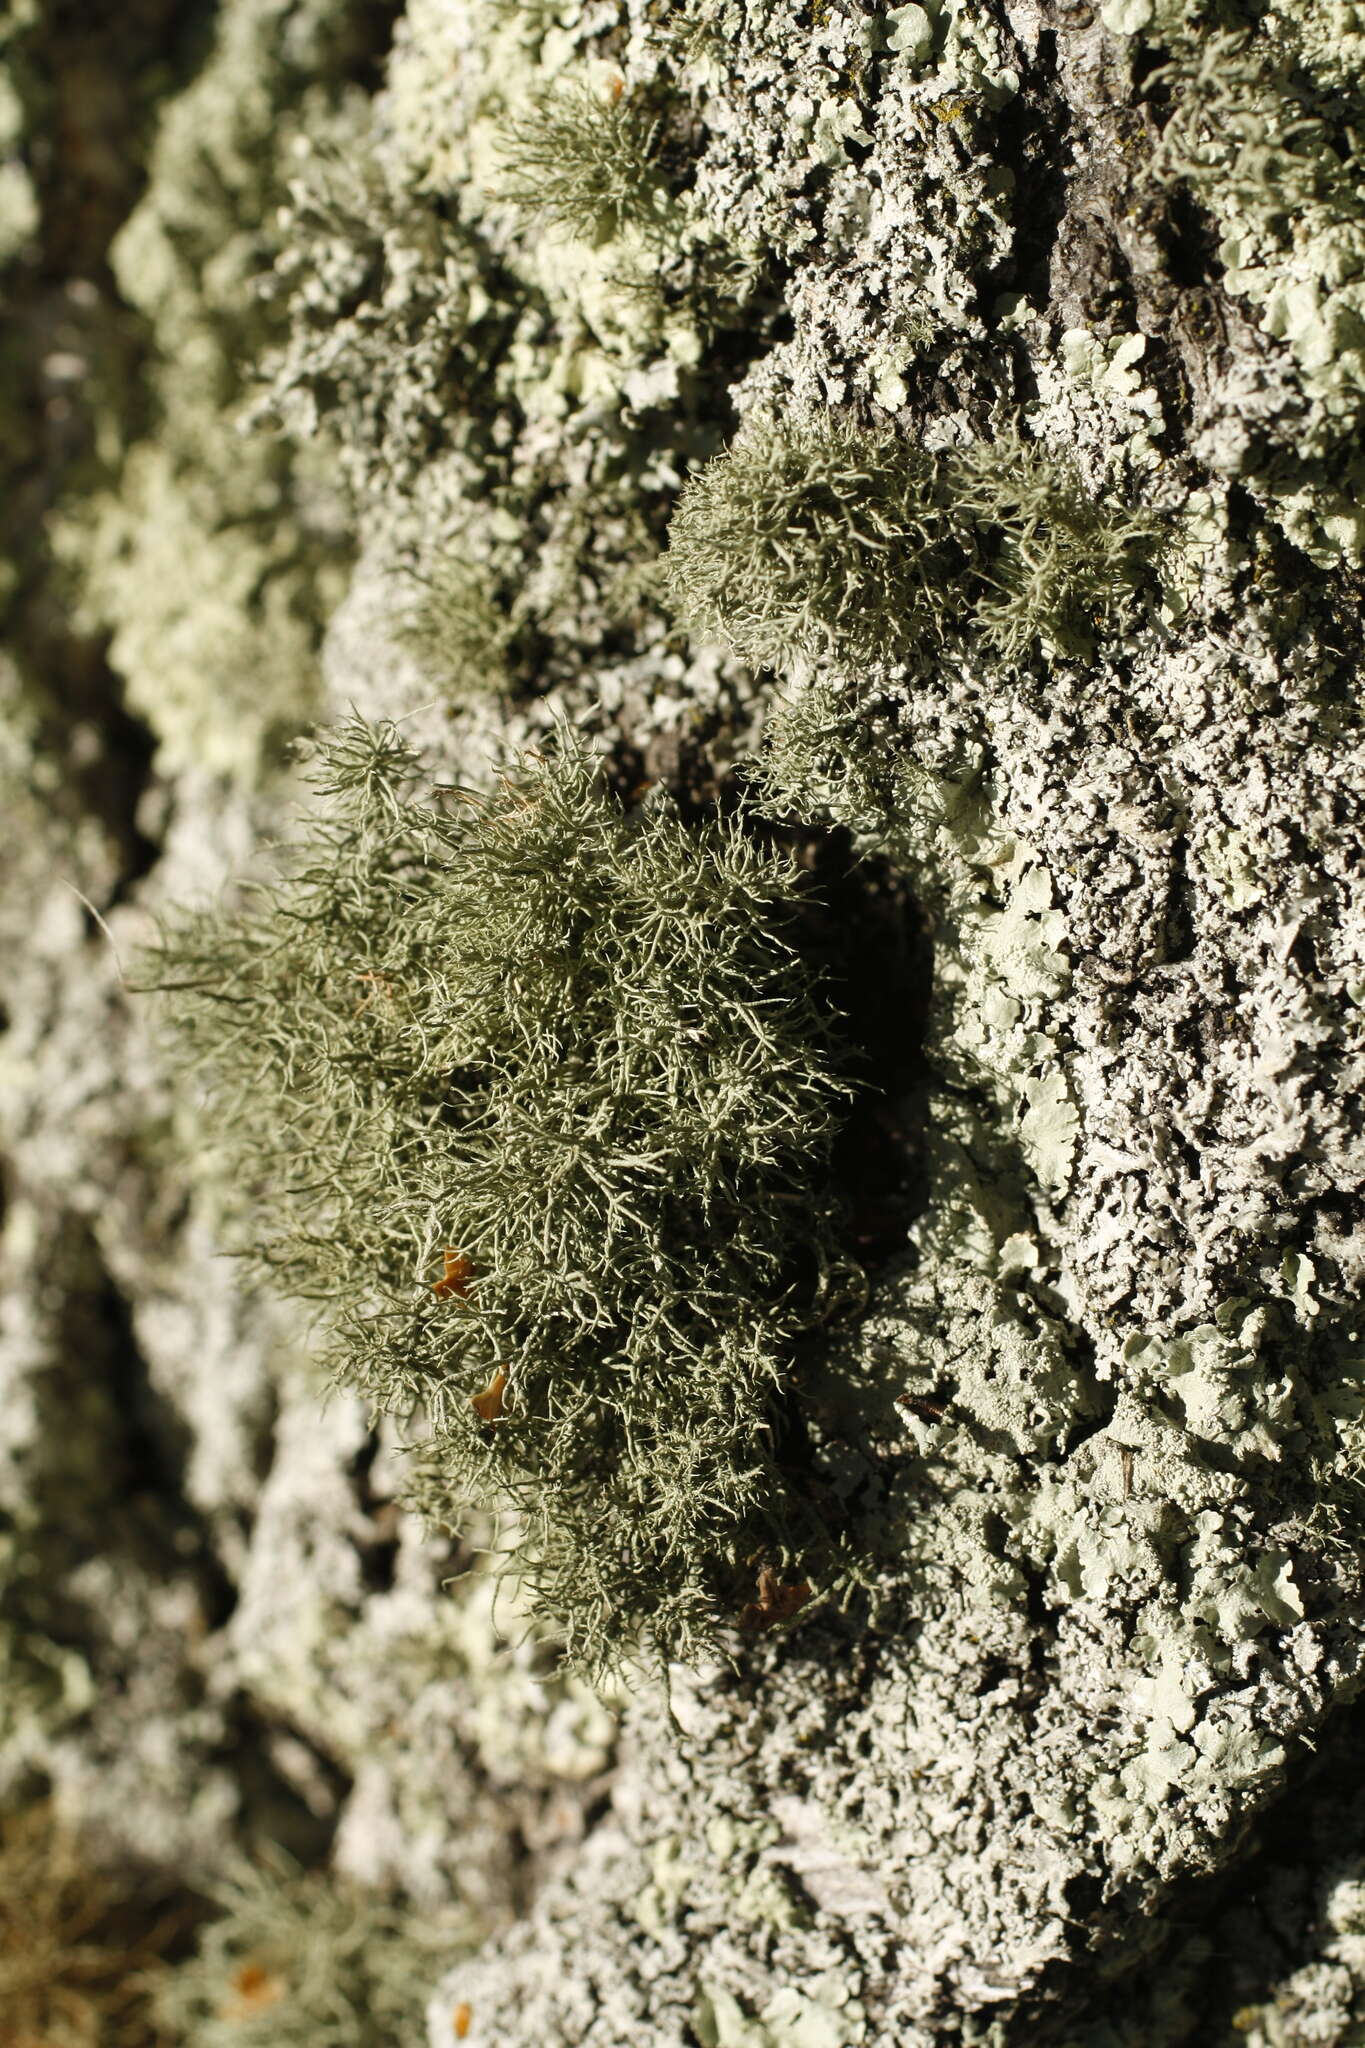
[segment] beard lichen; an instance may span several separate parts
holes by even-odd
[[[1016,438],[945,451],[928,451],[887,430],[864,429],[831,414],[792,427],[759,418],[687,483],[673,518],[666,567],[669,591],[685,624],[696,634],[721,639],[755,667],[783,669],[798,661],[826,658],[845,664],[907,660],[956,636],[974,636],[1005,658],[1021,658],[1040,640],[1055,648],[1082,650],[1127,608],[1160,546],[1161,521],[1145,511],[1093,502],[1068,467]]]
[[[236,1859],[213,1888],[216,1912],[201,1931],[195,1952],[159,1983],[156,2007],[171,2040],[208,2048],[384,2048],[419,2038],[428,1972],[469,1937],[455,1914],[420,1913],[411,1904],[362,1889],[327,1871],[301,1871],[278,1849],[257,1862]]]
[[[503,166],[499,194],[536,222],[589,241],[615,239],[625,228],[657,225],[666,194],[657,163],[660,123],[636,102],[619,78],[603,93],[580,81],[540,98],[501,131]]]
[[[601,1668],[637,1639],[686,1658],[710,1646],[753,1588],[756,1563],[806,1562],[802,1514],[774,1451],[773,1425],[795,1335],[817,1315],[836,1264],[826,1168],[844,1094],[826,1005],[791,941],[798,891],[794,858],[764,847],[734,818],[690,829],[661,801],[624,811],[581,743],[561,727],[554,751],[516,763],[490,794],[417,790],[419,765],[395,730],[354,721],[319,741],[313,772],[319,799],[279,880],[250,889],[238,909],[185,916],[166,928],[155,964],[182,1057],[203,1069],[213,1122],[251,1195],[244,1248],[287,1289],[323,1310],[331,1369],[388,1409],[423,1418],[417,1496],[434,1517],[467,1497],[515,1511],[524,1532],[514,1564],[575,1661]]]

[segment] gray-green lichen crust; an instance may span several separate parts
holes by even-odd
[[[305,722],[318,702],[317,651],[322,621],[343,589],[347,539],[340,493],[326,461],[238,430],[262,356],[279,325],[260,282],[280,237],[279,213],[295,151],[306,134],[348,133],[363,97],[349,79],[367,55],[363,8],[348,0],[241,0],[220,10],[202,71],[165,111],[151,152],[149,190],[119,233],[110,256],[119,289],[148,325],[155,356],[150,429],[122,452],[116,485],[81,510],[58,540],[77,577],[84,614],[93,629],[106,629],[133,707],[149,722],[171,764],[251,777],[269,746]]]
[[[927,1211],[831,1375],[863,1416],[850,1498],[877,1498],[889,1565],[858,1642],[814,1622],[775,1652],[767,1675],[711,1689],[682,1748],[646,1737],[624,1823],[639,1863],[610,1900],[592,1872],[549,1896],[514,1948],[449,1980],[496,2034],[548,2040],[754,2043],[965,2038],[1010,2025],[1076,1952],[1073,1901],[1087,1896],[1091,1938],[1115,1940],[1135,1907],[1154,1917],[1173,1878],[1217,1867],[1305,1739],[1359,1681],[1353,1490],[1361,1350],[1353,1319],[1360,1283],[1360,726],[1338,633],[1357,630],[1349,595],[1296,573],[1210,456],[1211,419],[1233,409],[1167,272],[1160,180],[1179,174],[1133,123],[1134,213],[1102,234],[1087,213],[1101,180],[1080,149],[1049,280],[1017,266],[983,316],[979,279],[1000,261],[1010,190],[993,178],[994,249],[964,200],[1006,105],[1040,63],[1037,19],[897,9],[893,32],[850,9],[805,16],[701,9],[690,50],[717,96],[694,190],[712,195],[725,105],[745,144],[746,206],[799,186],[783,159],[821,163],[819,225],[793,244],[792,203],[764,229],[793,267],[794,338],[769,350],[737,388],[742,434],[681,501],[674,586],[693,624],[788,675],[761,774],[781,815],[838,821],[911,876],[935,923]],[[993,361],[1003,391],[1024,350],[1035,382],[1028,429],[1111,505],[1117,487],[1169,508],[1157,586],[1132,573],[1127,618],[1092,611],[1088,648],[1046,631],[999,646],[989,574],[975,591],[960,535],[889,513],[884,421],[922,419],[945,469],[1002,430],[980,381]],[[892,268],[877,247],[900,215],[939,262],[938,301],[871,384]],[[1056,32],[1060,80],[1081,111],[1122,72],[1125,51],[1100,29]],[[1322,467],[1314,533],[1291,523],[1279,471],[1241,470],[1288,530],[1320,552],[1345,474],[1334,457]],[[898,123],[908,112],[966,138],[952,169],[897,154]],[[1103,274],[1147,237],[1128,305]],[[779,70],[793,119],[775,127],[763,89]],[[1204,373],[1195,395],[1172,373],[1177,349]],[[828,407],[870,404],[875,437]],[[978,286],[952,301],[954,264]],[[952,193],[953,230],[932,235]]]
[[[1352,0],[1107,0],[1097,11],[1056,0],[406,0],[379,78],[373,10],[307,0],[222,0],[198,73],[171,102],[113,268],[158,352],[155,417],[111,437],[100,495],[57,535],[165,777],[154,871],[137,885],[80,839],[83,885],[131,942],[142,904],[175,916],[268,829],[291,844],[277,889],[182,929],[174,957],[231,996],[199,1043],[240,1099],[236,1145],[128,1018],[74,901],[22,869],[12,1063],[0,1558],[1,1785],[43,1783],[142,1853],[204,1871],[285,1808],[334,1828],[332,1865],[448,1929],[427,1967],[431,2048],[1019,2048],[1351,2041],[1361,2026],[1359,1775],[1349,1757],[1361,1668],[1365,1333],[1365,752],[1360,721],[1365,27]],[[830,1070],[808,1033],[806,969],[742,941],[765,836],[852,875],[875,1019],[844,1226],[873,1283],[862,1311],[816,1284],[832,1243]],[[210,1255],[266,1218],[287,1277],[352,1326],[351,1376],[392,1407],[422,1396],[439,1540],[394,1505],[412,1455],[349,1398],[318,1414],[304,1331]],[[217,2026],[266,1915],[312,1900],[295,1954],[346,1949],[349,1891],[231,1900],[184,1993]],[[111,1297],[133,1304],[141,1436],[87,1388],[62,1436],[63,1364]],[[323,809],[285,825],[260,763],[318,709],[344,724]],[[606,1701],[556,1662],[651,1632],[689,1660]],[[0,101],[0,261],[32,228],[20,120]],[[388,2010],[393,1910],[381,1898],[345,1998]],[[194,1509],[182,1523],[111,1506],[109,1472],[151,1468]],[[34,713],[7,712],[6,770],[33,801]],[[455,1496],[491,1475],[523,1523],[490,1524]],[[705,1093],[726,1060],[719,1145],[696,1179]],[[498,1589],[498,1545],[521,1541],[528,1608]],[[886,916],[926,963],[915,988],[897,973]],[[884,1202],[873,1135],[903,1176]],[[606,799],[574,729],[628,799]]]

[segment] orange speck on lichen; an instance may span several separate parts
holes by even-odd
[[[453,2027],[454,2035],[457,2040],[465,2040],[468,2036],[472,2020],[472,2010],[469,2004],[463,2002],[455,2007],[453,2017]]]
[[[382,973],[370,972],[363,972],[355,975],[355,979],[362,984],[366,985],[364,993],[355,1007],[353,1015],[358,1016],[368,1009],[377,997],[391,998],[393,985],[390,977]]]
[[[254,1962],[246,1962],[239,1967],[232,1978],[233,1997],[220,2008],[220,2017],[229,2020],[246,2019],[271,2008],[283,1998],[285,1988],[282,1980]]]
[[[507,1372],[499,1366],[485,1390],[471,1397],[471,1405],[479,1419],[485,1423],[491,1423],[500,1418],[503,1412],[503,1395],[507,1382]]]
[[[439,1298],[455,1295],[461,1298],[467,1297],[473,1270],[472,1262],[448,1246],[443,1252],[444,1270],[442,1278],[432,1284],[432,1291]]]

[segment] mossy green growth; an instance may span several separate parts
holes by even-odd
[[[845,1088],[818,989],[791,942],[799,886],[794,862],[728,819],[691,830],[662,802],[624,812],[580,742],[562,728],[553,751],[517,763],[492,796],[418,791],[419,764],[393,728],[354,722],[321,740],[313,770],[318,796],[282,880],[250,890],[238,911],[188,916],[166,932],[150,978],[164,987],[183,1054],[208,1080],[213,1115],[249,1193],[254,1253],[291,1291],[324,1307],[334,1372],[389,1408],[425,1417],[420,1500],[435,1515],[468,1498],[518,1511],[524,1531],[514,1566],[578,1663],[601,1669],[643,1641],[685,1658],[708,1648],[754,1592],[757,1564],[812,1563],[773,1448],[772,1423],[795,1335],[816,1316],[835,1265],[826,1167]]]
[[[199,2048],[414,2048],[424,2038],[423,2008],[433,1977],[454,1959],[468,1937],[454,1920],[447,1924],[323,1873],[303,1873],[278,1854],[256,1865],[241,1862],[218,1886],[214,1901],[219,1911],[200,1934],[196,1954],[158,1984],[157,2010],[172,2039]]]
[[[922,763],[907,744],[900,721],[904,698],[863,692],[856,683],[823,675],[774,698],[765,721],[762,752],[749,764],[750,783],[764,814],[781,819],[828,820],[915,861],[908,845],[929,827],[951,819],[970,798],[981,779],[983,755],[966,730],[961,734],[955,758],[934,772]]]
[[[85,631],[110,634],[110,660],[126,684],[128,703],[158,735],[165,767],[192,767],[250,782],[315,712],[320,686],[318,655],[324,623],[344,592],[351,549],[334,452],[302,433],[296,446],[238,428],[263,358],[283,337],[282,311],[260,285],[287,231],[280,214],[300,138],[354,129],[360,90],[350,82],[372,53],[381,13],[361,0],[226,0],[211,10],[211,40],[192,84],[166,103],[150,153],[147,190],[112,242],[111,260],[121,296],[143,318],[154,357],[144,384],[150,415],[138,440],[123,439],[136,411],[104,420],[101,431],[121,469],[113,488],[71,508],[55,529],[54,544],[74,586]]]
[[[829,415],[790,428],[762,418],[688,481],[672,521],[665,574],[674,602],[691,631],[726,641],[753,666],[782,669],[799,660],[826,657],[842,663],[906,661],[956,635],[976,638],[1007,658],[1021,658],[1039,641],[1058,648],[1088,648],[1098,625],[1123,613],[1160,544],[1160,521],[1143,511],[1093,502],[1068,468],[1016,439],[936,452]]]

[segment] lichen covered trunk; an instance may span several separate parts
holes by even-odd
[[[499,2041],[506,2048],[1062,2048],[1351,2040],[1365,2016],[1359,1949],[1365,1099],[1365,766],[1359,688],[1365,585],[1365,20],[1348,0],[865,3],[861,0],[222,0],[215,10],[143,7],[120,40],[34,0],[0,31],[0,243],[17,487],[4,520],[3,784],[19,831],[0,895],[8,953],[0,1476],[0,1804],[52,1808],[112,1884],[131,1859],[195,1895],[165,1971],[164,2023],[205,2043]],[[96,155],[61,154],[95,57],[129,81]],[[286,743],[318,723],[311,791]]]

